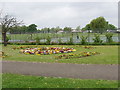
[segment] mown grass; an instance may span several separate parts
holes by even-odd
[[[80,79],[64,78],[49,77],[33,76],[29,76],[14,74],[3,74],[2,77],[2,87],[5,88],[117,88],[118,86],[118,82],[115,80],[89,80],[85,79],[85,80]]]
[[[76,45],[37,45],[39,46],[34,45],[30,45],[28,46],[36,47],[63,47],[74,48],[78,51],[74,52],[71,53],[89,52],[99,52],[100,54],[94,56],[90,56],[81,58],[63,59],[56,59],[55,57],[59,55],[63,55],[62,54],[58,54],[46,55],[27,55],[19,53],[19,50],[18,49],[16,50],[11,49],[14,47],[20,47],[21,45],[7,45],[9,46],[5,47],[3,45],[3,52],[6,52],[4,53],[8,55],[4,58],[2,59],[4,60],[8,60],[23,61],[38,62],[42,62],[57,63],[70,63],[85,64],[118,64],[118,48],[117,44],[116,46],[91,46],[96,48],[91,49],[85,49],[84,46]],[[23,46],[27,46],[28,45],[22,45]],[[67,54],[69,53],[65,53],[63,54]]]

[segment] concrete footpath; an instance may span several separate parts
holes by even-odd
[[[5,73],[11,73],[27,75],[43,76],[54,77],[59,77],[72,78],[89,79],[96,79],[113,80],[117,80],[118,78],[118,65],[107,65],[91,64],[72,64],[56,63],[47,63],[31,62],[23,62],[17,61],[19,62],[15,61],[2,61],[2,72]]]

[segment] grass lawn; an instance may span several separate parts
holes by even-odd
[[[2,77],[2,87],[5,88],[117,88],[118,86],[118,82],[114,80],[89,80],[85,79],[85,80],[80,79],[64,78],[47,77],[35,76],[29,76],[14,74],[3,74]]]
[[[64,47],[73,48],[77,50],[76,52],[71,52],[73,53],[88,52],[99,52],[100,54],[94,56],[90,56],[81,58],[63,59],[56,59],[55,56],[61,55],[63,54],[59,54],[45,55],[28,55],[19,53],[19,49],[15,50],[11,49],[14,47],[20,47],[21,45],[8,45],[7,47],[2,47],[2,48],[5,53],[5,54],[9,55],[6,57],[2,59],[4,60],[8,60],[23,61],[38,62],[42,62],[57,63],[70,63],[85,64],[118,64],[118,48],[117,44],[116,46],[94,46],[92,47],[97,47],[92,49],[86,49],[82,47],[84,46],[74,45],[38,45],[37,47]],[[35,45],[33,46],[31,45],[28,46],[36,47],[37,46]],[[22,45],[23,46],[24,46],[26,45]],[[68,54],[67,52],[66,54]]]

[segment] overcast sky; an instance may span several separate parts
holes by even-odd
[[[18,19],[23,20],[26,25],[32,24],[36,24],[38,27],[39,28],[50,27],[54,27],[58,26],[62,27],[62,28],[66,26],[70,27],[75,28],[80,25],[81,28],[85,26],[87,24],[93,19],[98,17],[101,16],[105,17],[108,22],[109,20],[109,23],[113,24],[117,26],[118,26],[118,3],[116,2],[1,2],[0,4],[0,8],[2,9],[4,13],[9,13],[7,14],[13,15],[18,18]]]

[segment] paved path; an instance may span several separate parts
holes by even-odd
[[[28,62],[24,62],[8,61],[2,61],[2,72],[5,73],[12,73],[28,75],[44,76],[55,77],[64,77],[73,78],[90,79],[96,79],[113,80],[117,80],[118,78],[118,65],[104,65],[90,64],[92,65],[86,64],[88,65],[84,64],[68,64],[52,63],[44,63]]]

